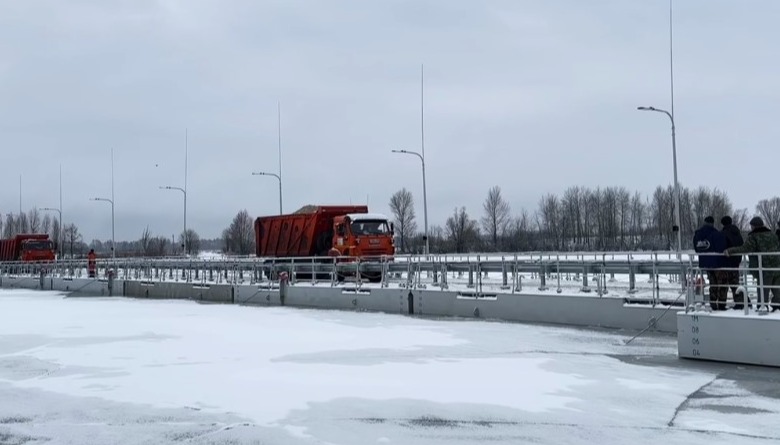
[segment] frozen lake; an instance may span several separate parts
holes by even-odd
[[[635,333],[464,320],[434,320],[384,314],[199,304],[183,301],[148,301],[117,298],[67,298],[56,292],[0,290],[0,443],[113,444],[157,443],[232,444],[429,444],[474,443],[616,444],[637,443],[770,443],[780,439],[776,421],[780,412],[780,376],[776,370],[743,366],[677,360],[675,336],[646,336],[625,344]]]

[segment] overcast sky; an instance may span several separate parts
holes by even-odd
[[[405,186],[414,193],[420,229],[423,215],[420,163],[416,158],[389,153],[392,148],[420,149],[420,65],[425,64],[425,145],[430,225],[440,224],[461,204],[476,218],[488,189],[499,184],[513,209],[535,209],[540,195],[574,185],[623,186],[644,192],[672,181],[670,126],[664,115],[635,111],[638,105],[670,106],[668,11],[667,0],[463,0],[351,1],[241,0],[0,1],[0,212],[18,211],[20,174],[24,209],[58,205],[58,167],[62,164],[65,220],[78,223],[86,240],[110,238],[110,205],[88,201],[92,196],[111,197],[110,149],[114,148],[117,239],[136,239],[147,224],[155,234],[180,233],[182,221],[182,193],[158,190],[159,185],[184,186],[185,127],[189,136],[188,225],[205,237],[216,237],[240,208],[255,216],[278,212],[278,189],[274,178],[251,177],[251,171],[277,171],[277,101],[281,102],[285,213],[307,204],[369,203],[371,211],[387,213],[390,194]],[[780,186],[780,88],[780,3],[776,0],[677,0],[674,11],[675,108],[680,182],[725,188],[736,205],[752,209],[757,200],[777,194]]]

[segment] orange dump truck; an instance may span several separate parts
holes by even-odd
[[[331,261],[328,257],[341,256],[361,259],[361,261],[378,261],[383,257],[392,257],[395,252],[393,226],[385,215],[368,213],[368,206],[306,206],[292,214],[285,215],[258,217],[255,222],[256,256],[266,258],[283,258],[288,259],[314,257],[323,257],[327,261]]]
[[[13,238],[0,240],[0,261],[15,261],[32,262],[53,261],[55,258],[55,245],[49,238],[48,234],[19,234]]]

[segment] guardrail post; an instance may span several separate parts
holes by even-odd
[[[583,262],[582,283],[581,292],[587,293],[591,293],[591,288],[589,286],[589,274],[591,273],[589,265],[585,263],[583,258]]]
[[[381,273],[380,288],[384,288],[388,287],[389,264],[384,256],[380,258],[381,264]]]
[[[655,301],[660,299],[660,284],[658,270],[657,257],[657,253],[654,253],[652,257],[653,258],[651,280],[653,288],[652,299],[654,305]]]
[[[758,289],[757,296],[758,308],[757,313],[760,315],[767,315],[771,312],[769,307],[770,301],[766,299],[770,297],[769,292],[765,292],[764,287],[766,283],[764,283],[763,262],[763,255],[759,254],[758,257]]]
[[[467,287],[470,288],[474,288],[474,265],[470,264],[469,263],[468,278],[468,282]]]
[[[556,255],[556,259],[557,279],[557,288],[556,292],[560,294],[561,292],[562,294],[561,281],[560,258],[559,255]]]
[[[435,261],[431,262],[429,261],[428,265],[431,266],[432,272],[432,286],[438,286],[439,282],[438,277],[438,269],[437,269]]]
[[[502,256],[502,284],[500,288],[504,290],[511,288],[508,284],[508,267],[506,263],[505,257]]]
[[[636,285],[636,266],[632,265],[629,265],[629,288],[628,292],[629,294],[633,294],[637,292]]]
[[[447,278],[448,269],[446,261],[447,261],[445,256],[444,262],[440,264],[441,272],[441,289],[448,289],[448,285]]]
[[[681,292],[685,292],[687,285],[685,277],[686,275],[686,269],[685,265],[684,265],[681,260],[680,265],[679,279],[680,283],[680,290]]]
[[[603,291],[602,286],[603,277],[602,275],[598,275],[595,279],[596,280],[597,288],[597,293],[600,297],[601,296],[603,295]]]
[[[538,289],[538,290],[543,291],[548,290],[546,279],[547,279],[547,267],[545,263],[541,262],[539,267],[539,271],[540,285]]]

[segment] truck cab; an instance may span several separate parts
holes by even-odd
[[[48,239],[23,239],[20,244],[20,260],[26,262],[32,262],[51,261],[55,259],[55,246],[54,242]]]
[[[334,225],[331,255],[346,256],[366,258],[375,258],[393,256],[395,252],[393,223],[388,221],[386,215],[367,213],[352,213],[334,218]]]

